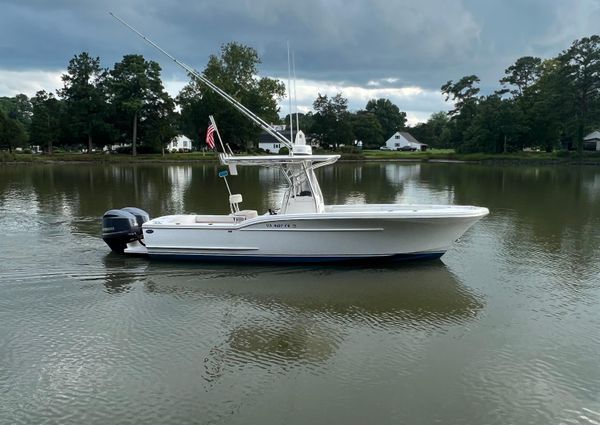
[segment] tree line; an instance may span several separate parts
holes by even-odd
[[[331,97],[319,94],[313,104],[313,111],[299,115],[300,126],[310,139],[316,140],[324,147],[336,148],[360,140],[365,148],[378,148],[397,131],[406,129],[422,142],[437,148],[452,148],[460,152],[507,152],[529,147],[550,150],[570,145],[582,151],[584,134],[600,125],[600,37],[595,35],[574,41],[570,47],[553,58],[522,57],[506,69],[499,88],[491,94],[481,95],[478,76],[472,75],[442,84],[441,91],[454,106],[451,111],[434,113],[427,122],[411,127],[406,126],[406,114],[388,99],[372,99],[359,111],[348,111],[348,100],[339,93]],[[110,69],[101,67],[100,59],[84,52],[73,57],[62,77],[63,87],[54,93],[39,90],[30,100],[26,95],[0,98],[0,150],[39,144],[50,154],[57,147],[91,150],[107,145],[127,144],[134,155],[138,152],[159,152],[179,133],[192,139],[197,148],[203,147],[209,115],[214,115],[223,138],[236,150],[256,149],[260,130],[219,96],[190,76],[190,81],[174,99],[165,91],[159,64],[140,55],[126,55]],[[285,86],[278,80],[257,76],[260,58],[253,48],[235,42],[222,45],[219,55],[211,55],[203,72],[205,76],[269,123],[287,124],[290,117],[280,118],[277,104],[285,94]]]
[[[165,144],[174,136],[176,129],[176,117],[174,101],[165,90],[160,77],[160,66],[155,62],[146,60],[140,55],[127,55],[110,70],[101,67],[99,58],[90,56],[86,51],[70,60],[66,73],[62,75],[63,87],[55,92],[39,91],[30,99],[21,94],[11,98],[0,98],[0,120],[10,126],[18,137],[0,136],[0,147],[11,150],[26,145],[41,145],[50,155],[57,146],[64,148],[83,147],[90,152],[95,148],[118,143],[131,143],[134,155],[138,144],[152,148]]]
[[[62,75],[63,87],[55,92],[39,91],[30,100],[23,93],[12,98],[0,98],[0,148],[11,150],[28,145],[40,145],[50,154],[56,148],[76,148],[89,151],[107,145],[127,144],[134,155],[138,152],[158,152],[178,134],[186,134],[197,148],[203,147],[209,115],[214,115],[222,136],[234,150],[250,150],[256,148],[261,130],[201,82],[190,76],[190,81],[174,99],[165,90],[160,76],[161,68],[156,62],[146,60],[142,55],[127,55],[110,70],[101,67],[100,59],[83,52],[70,60],[66,73]],[[325,146],[351,145],[357,137],[370,146],[377,147],[383,143],[386,135],[404,127],[407,115],[387,99],[371,100],[364,111],[349,112],[347,99],[338,94],[331,98],[319,95],[314,103],[315,113],[300,114],[301,128]],[[260,59],[253,48],[236,43],[223,45],[219,55],[211,55],[202,74],[266,121],[276,124],[288,123],[287,117],[282,121],[279,116],[278,102],[285,96],[285,86],[280,81],[266,77],[257,78]]]
[[[442,93],[454,103],[454,108],[448,113],[433,114],[427,122],[419,125],[413,131],[415,136],[427,141],[431,146],[454,148],[459,152],[484,152],[495,153],[521,150],[525,148],[536,148],[549,152],[558,148],[583,150],[583,139],[587,133],[600,127],[600,36],[594,35],[576,40],[570,46],[555,57],[547,59],[529,56],[519,58],[505,70],[504,75],[499,81],[500,87],[490,95],[480,95],[480,79],[475,75],[465,76],[456,81],[451,80],[441,86]]]

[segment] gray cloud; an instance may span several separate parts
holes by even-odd
[[[141,53],[162,63],[165,79],[185,79],[184,74],[108,15],[109,10],[122,17],[187,63],[202,70],[210,54],[218,53],[221,44],[234,40],[255,47],[262,58],[261,74],[287,79],[287,61],[286,40],[290,41],[295,52],[298,77],[340,85],[369,87],[369,82],[377,81],[386,87],[414,86],[436,91],[445,81],[474,73],[481,77],[484,91],[496,89],[504,69],[522,55],[551,56],[566,48],[574,39],[594,33],[600,17],[599,1],[595,0],[457,0],[453,1],[431,0],[372,0],[368,1],[326,0],[285,1],[277,0],[235,0],[218,2],[171,0],[107,0],[102,2],[58,0],[0,1],[0,70],[63,70],[72,56],[84,50],[101,57],[104,66],[110,67],[126,53]]]

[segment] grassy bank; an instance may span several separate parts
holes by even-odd
[[[21,153],[0,155],[0,162],[30,162],[34,163],[57,162],[78,162],[109,163],[168,162],[190,162],[217,161],[217,156],[213,153],[205,153],[197,152],[189,153],[155,154],[140,154],[136,156],[121,154],[114,154],[94,153],[90,154],[84,153],[61,153],[51,155],[43,154],[23,154]]]
[[[418,162],[437,161],[454,161],[478,163],[550,164],[587,164],[600,165],[600,152],[584,152],[581,157],[577,153],[561,151],[549,153],[543,152],[521,152],[501,154],[487,154],[483,153],[459,154],[447,148],[447,150],[433,150],[422,152],[364,151],[357,153],[341,153],[341,161],[414,161]],[[29,154],[0,152],[0,162],[7,163],[38,163],[61,162],[104,163],[188,163],[217,161],[217,156],[211,152],[204,153],[198,152],[189,153],[157,154],[141,154],[134,157],[130,155],[95,153],[91,154],[79,153],[56,153],[52,155],[40,154]],[[333,153],[328,151],[320,151],[314,153]]]
[[[364,151],[359,155],[365,160],[410,160],[426,162],[429,161],[455,161],[475,163],[495,163],[550,164],[596,164],[600,165],[600,152],[584,152],[582,156],[574,152],[558,151],[549,153],[545,152],[520,152],[496,154],[484,153],[478,153],[460,154],[451,149],[444,150],[431,150],[423,152],[404,152],[382,151]]]

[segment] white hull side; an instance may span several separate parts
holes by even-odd
[[[432,207],[377,205],[363,206],[328,206],[325,213],[311,214],[265,215],[237,224],[199,224],[189,219],[196,216],[169,216],[156,219],[144,224],[144,239],[148,254],[155,256],[197,257],[240,260],[257,259],[266,261],[291,259],[295,261],[332,260],[397,257],[439,257],[471,226],[487,213],[487,209],[472,207]]]

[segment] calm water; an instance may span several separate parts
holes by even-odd
[[[175,212],[226,212],[227,195],[214,165],[113,166],[80,165],[0,166],[0,424],[226,423],[231,424],[599,424],[600,413],[600,168],[488,167],[464,164],[340,164],[320,172],[326,203],[401,202],[470,204],[487,206],[492,214],[477,224],[440,261],[378,268],[324,267],[265,267],[155,262],[112,255],[99,237],[100,217],[110,207],[139,206],[155,216]],[[246,206],[263,210],[274,205],[282,188],[277,175],[268,170],[246,169],[230,181],[235,191],[243,193]]]

